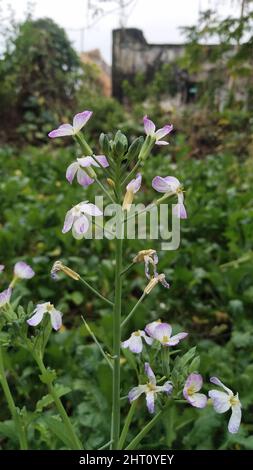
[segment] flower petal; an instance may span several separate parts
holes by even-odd
[[[53,329],[57,331],[58,330],[61,328],[62,324],[62,316],[61,312],[55,309],[53,309],[50,313],[51,322]]]
[[[140,385],[131,389],[128,395],[129,401],[131,402],[139,398],[140,395],[145,392],[146,388],[146,385]]]
[[[161,139],[170,133],[173,129],[173,125],[166,125],[162,128],[157,130],[155,133],[157,140],[159,140]]]
[[[167,182],[166,178],[160,177],[161,176],[157,176],[153,178],[152,183],[152,187],[157,191],[162,193],[166,193],[170,191],[171,191],[171,187],[169,183]]]
[[[73,211],[72,209],[68,211],[65,217],[64,225],[62,231],[62,233],[66,233],[70,230],[72,226],[74,221],[74,216]]]
[[[165,382],[163,386],[157,386],[155,390],[157,392],[167,392],[165,393],[170,394],[172,392],[173,388],[172,382],[168,381],[166,382]]]
[[[129,345],[128,347],[130,351],[136,354],[142,353],[143,345],[142,341],[141,336],[137,336],[134,334],[132,334],[130,339],[129,340]]]
[[[186,381],[184,386],[184,390],[189,388],[190,387],[194,387],[194,391],[197,392],[202,388],[203,384],[203,380],[201,375],[196,373],[191,373],[188,377]]]
[[[150,392],[146,392],[146,402],[148,410],[150,413],[154,413],[154,404],[155,396],[153,391],[148,391]]]
[[[27,323],[31,326],[37,326],[42,320],[44,316],[45,312],[42,308],[35,310],[35,314],[29,319],[28,318]]]
[[[35,274],[35,273],[31,267],[27,264],[25,262],[19,261],[21,262],[17,262],[14,267],[14,275],[21,279],[31,279]]]
[[[66,174],[66,178],[70,184],[71,184],[79,167],[78,163],[77,162],[73,162],[75,163],[70,164],[67,169]]]
[[[5,304],[9,303],[11,297],[12,291],[12,290],[10,287],[0,293],[0,307],[4,306]]]
[[[91,203],[81,203],[80,206],[81,211],[86,214],[93,216],[101,216],[103,213],[97,206]]]
[[[77,172],[77,180],[80,185],[84,187],[86,187],[93,183],[94,181],[85,171],[80,168],[79,168]]]
[[[94,161],[93,165],[98,166],[99,166],[97,162],[95,161],[97,160],[100,164],[102,166],[105,168],[109,166],[109,162],[107,160],[106,156],[102,155],[99,155],[95,156],[96,160],[93,157],[93,163]]]
[[[52,131],[47,135],[51,138],[54,138],[66,136],[74,135],[74,131],[73,127],[69,124],[64,124],[60,126],[59,127],[59,128]]]
[[[149,379],[150,383],[155,384],[156,384],[156,378],[154,373],[149,364],[149,363],[146,362],[144,366],[145,372],[147,376]]]
[[[228,425],[228,429],[230,433],[234,434],[238,432],[240,426],[242,413],[241,410],[241,405],[239,404],[232,406],[232,412]]]
[[[230,400],[229,402],[230,397],[227,393],[216,390],[211,390],[208,392],[208,396],[211,398],[213,405],[214,408],[217,413],[223,413],[227,411],[231,407]]]
[[[153,334],[156,327],[161,324],[161,320],[157,320],[152,322],[147,325],[146,324],[145,330],[148,335],[152,337],[153,337]]]
[[[82,128],[87,122],[89,120],[93,113],[90,111],[84,111],[84,112],[76,114],[73,119],[73,125],[74,131],[75,133],[79,132]]]
[[[161,146],[169,145],[169,142],[158,140],[155,142],[156,145]]]
[[[148,345],[152,345],[153,341],[153,338],[150,337],[146,335],[144,331],[141,331],[141,337],[143,337],[145,341]]]
[[[88,230],[89,226],[89,221],[86,216],[82,215],[83,216],[78,217],[76,221],[75,221],[73,225],[73,229],[76,234],[81,235],[85,234]]]
[[[88,167],[95,164],[96,163],[92,156],[87,156],[83,157],[77,158],[77,161],[80,166],[84,168],[87,167]]]
[[[142,178],[141,173],[137,174],[136,178],[132,179],[126,187],[127,192],[128,191],[133,191],[131,192],[135,193],[139,190],[141,186]]]
[[[188,333],[184,332],[180,333],[178,333],[178,334],[171,337],[168,342],[168,345],[173,346],[177,344],[183,339],[188,336]]]
[[[221,387],[225,390],[226,390],[229,395],[233,395],[233,394],[232,390],[227,387],[216,377],[211,377],[210,380],[210,382]]]
[[[154,338],[161,342],[163,342],[166,340],[163,338],[168,338],[167,340],[167,342],[171,335],[172,329],[172,328],[170,324],[164,323],[160,323],[154,330],[152,337]]]
[[[186,397],[185,395],[185,397],[190,404],[194,407],[199,408],[203,408],[206,406],[207,402],[207,398],[204,394],[200,393],[195,393]]]
[[[154,135],[155,131],[156,128],[154,122],[149,119],[148,119],[147,115],[143,117],[144,128],[146,135]]]

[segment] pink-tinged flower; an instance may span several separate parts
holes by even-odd
[[[73,119],[73,125],[69,124],[63,124],[59,126],[59,128],[52,131],[47,135],[51,138],[53,138],[67,136],[73,136],[77,134],[89,120],[93,113],[90,111],[84,111],[84,112],[76,114]]]
[[[161,140],[159,139],[161,139],[170,133],[173,129],[173,125],[165,125],[163,128],[156,130],[156,127],[153,121],[151,121],[146,115],[143,119],[144,125],[144,129],[147,136],[151,136],[155,138],[156,142],[155,141],[156,145],[168,145],[168,142]]]
[[[96,176],[93,171],[90,167],[92,166],[99,167],[100,165],[105,168],[109,166],[109,163],[104,155],[98,155],[100,156],[95,156],[96,160],[91,156],[77,158],[76,162],[69,165],[66,172],[66,178],[70,184],[72,183],[75,176],[77,177],[77,181],[81,186],[86,187],[94,182],[92,176]]]
[[[2,307],[8,303],[9,303],[11,297],[12,291],[12,290],[10,287],[0,293],[0,308]]]
[[[210,382],[214,384],[223,388],[225,392],[217,390],[210,390],[208,394],[212,401],[214,409],[217,413],[224,413],[231,408],[232,412],[228,425],[228,431],[233,434],[238,432],[241,421],[241,403],[239,399],[238,392],[236,395],[227,387],[216,377],[211,377]]]
[[[139,251],[137,255],[134,257],[133,262],[136,263],[140,262],[144,262],[145,266],[145,274],[148,279],[150,279],[150,265],[152,266],[153,270],[153,275],[156,275],[157,273],[156,267],[158,263],[158,258],[156,250],[150,249],[148,250],[143,250]]]
[[[60,329],[62,325],[62,313],[59,311],[55,309],[54,305],[49,302],[45,302],[47,303],[38,304],[33,312],[34,315],[26,322],[31,326],[36,326],[43,320],[44,316],[47,312],[50,316],[51,324],[54,330],[56,330],[56,331]]]
[[[5,269],[5,266],[4,265],[0,265],[0,273],[4,271],[3,270]]]
[[[154,332],[155,328],[162,323],[160,319],[157,320],[152,322],[147,325],[146,324],[145,331],[148,335],[152,337]]]
[[[187,218],[187,213],[184,204],[184,197],[182,188],[180,183],[178,179],[174,177],[169,176],[165,177],[156,176],[152,181],[152,187],[157,191],[161,193],[167,193],[176,194],[178,198],[178,202],[173,209],[173,212],[178,218],[185,219]]]
[[[145,332],[141,330],[136,330],[138,331],[133,332],[128,340],[125,341],[121,343],[122,348],[127,348],[134,353],[138,354],[142,352],[143,346],[142,338],[143,339],[144,339],[147,344],[150,345],[153,343],[153,339],[148,337],[145,333]]]
[[[151,334],[152,338],[157,340],[164,346],[174,346],[178,344],[181,340],[188,336],[188,333],[184,332],[179,333],[173,336],[171,336],[172,332],[172,328],[170,324],[166,323],[160,323],[156,326],[154,328],[152,324],[147,325],[148,330]]]
[[[134,194],[139,191],[140,187],[141,187],[142,177],[140,173],[138,174],[137,174],[136,178],[132,179],[126,187],[126,191],[124,199],[122,209],[123,207],[123,210],[129,211],[131,207],[132,201],[133,203]]]
[[[88,230],[90,222],[89,221],[85,214],[92,216],[100,216],[103,214],[98,207],[92,203],[88,203],[88,201],[84,201],[75,206],[67,212],[65,219],[63,228],[61,233],[66,233],[72,229],[73,236],[77,239],[81,239]]]
[[[145,393],[146,397],[146,402],[149,413],[154,413],[155,406],[155,402],[156,394],[160,392],[164,392],[168,394],[172,393],[173,386],[170,381],[165,382],[163,386],[156,386],[156,378],[149,364],[150,363],[145,363],[145,372],[148,378],[148,383],[144,385],[140,385],[130,390],[128,396],[130,403],[138,398],[141,394]]]
[[[188,377],[185,383],[183,391],[183,394],[186,400],[194,407],[199,408],[203,408],[206,406],[207,402],[207,398],[204,394],[200,393],[198,393],[201,389],[203,385],[203,380],[201,375],[196,373],[191,373]]]
[[[35,274],[35,273],[31,267],[29,265],[22,261],[18,262],[17,262],[14,267],[14,274],[16,278],[23,279],[31,279]]]
[[[147,286],[145,287],[144,292],[147,294],[149,294],[154,287],[160,282],[165,288],[170,288],[170,286],[168,282],[166,281],[164,273],[159,274],[156,272],[155,271],[154,277],[151,278]]]

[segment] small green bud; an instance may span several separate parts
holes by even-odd
[[[143,136],[141,136],[133,141],[128,150],[126,157],[130,162],[137,158],[141,150],[144,140]]]
[[[121,131],[117,131],[114,141],[115,147],[115,152],[118,157],[122,157],[126,152],[128,148],[128,142],[127,138]]]
[[[109,140],[107,135],[103,133],[102,132],[99,138],[99,143],[103,153],[105,156],[109,156],[111,151],[110,144]]]

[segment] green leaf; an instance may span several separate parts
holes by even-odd
[[[64,424],[60,419],[56,417],[46,416],[44,419],[49,429],[66,445],[68,449],[72,449],[72,443],[68,436],[68,432]]]
[[[44,396],[37,402],[36,407],[36,412],[40,412],[46,407],[53,403],[54,401],[51,395],[49,394],[48,394]],[[71,389],[70,388],[60,384],[56,384],[54,388],[55,388],[56,393],[59,398],[65,395],[71,391]]]
[[[13,421],[11,420],[7,420],[5,421],[0,423],[0,436],[9,438],[10,439],[16,442],[17,440],[17,433],[15,425]]]
[[[56,378],[56,372],[53,370],[47,369],[47,371],[39,376],[40,380],[45,384],[51,384]]]

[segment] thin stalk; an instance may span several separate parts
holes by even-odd
[[[137,400],[136,400],[134,401],[133,401],[130,407],[128,414],[126,418],[125,423],[120,436],[119,445],[119,450],[121,450],[123,448],[132,419],[134,415],[137,404]]]
[[[158,412],[154,417],[140,432],[130,443],[126,448],[125,450],[131,450],[135,449],[140,442],[153,427],[160,419],[162,417],[164,410],[162,410]]]
[[[83,447],[76,434],[74,430],[71,422],[61,401],[59,397],[58,396],[53,384],[52,383],[48,383],[47,385],[49,393],[52,397],[53,399],[59,414],[60,415],[63,422],[64,423],[69,436],[72,442],[73,448],[70,450],[83,450]],[[34,356],[40,370],[42,374],[46,374],[48,372],[47,371],[42,359],[36,355],[37,356]]]
[[[144,291],[142,295],[139,299],[133,308],[127,316],[123,321],[121,324],[121,328],[123,328],[133,315],[140,304],[144,299],[146,295],[146,294]]]
[[[102,447],[98,448],[98,450],[103,450],[109,447],[112,443],[111,439],[110,441],[103,445]]]
[[[136,164],[135,164],[133,168],[120,185],[124,186],[129,182],[136,172],[141,164],[142,164],[141,160],[138,160]]]
[[[124,269],[121,273],[121,276],[125,275],[131,268],[132,270],[132,267],[137,263],[133,262],[130,264],[129,265],[129,266]]]
[[[94,179],[98,185],[99,185],[102,190],[113,204],[115,204],[115,202],[113,198],[109,192],[107,190],[103,184],[98,178],[94,177]]]
[[[82,320],[85,325],[88,332],[98,347],[101,353],[107,362],[110,368],[113,369],[112,363],[111,362],[103,349],[101,345],[94,334],[85,320],[83,316],[81,316]]]
[[[2,349],[0,345],[0,381],[12,418],[16,427],[20,446],[20,450],[27,450],[28,446],[25,431],[19,415],[14,401],[7,381],[4,367],[4,363]]]
[[[98,297],[106,303],[111,306],[113,306],[113,302],[112,302],[101,294],[84,279],[80,277],[80,281],[92,292]]]

